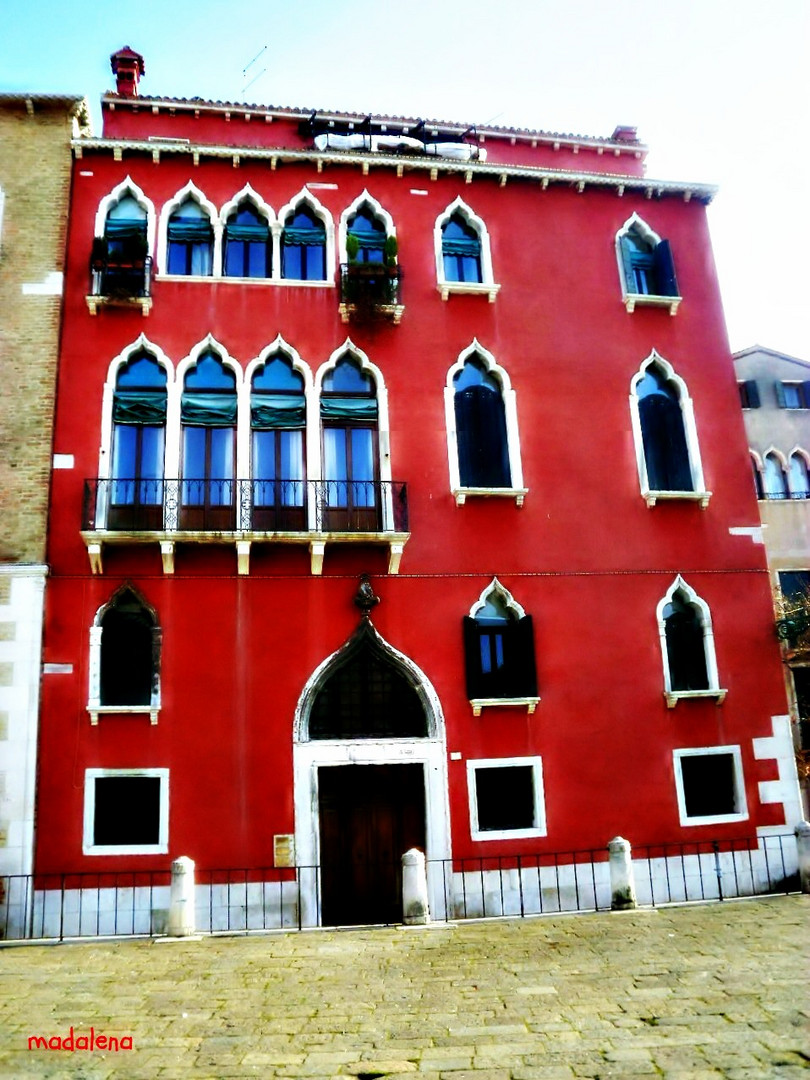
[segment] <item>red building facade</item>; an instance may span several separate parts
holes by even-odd
[[[414,845],[438,860],[601,849],[618,833],[640,846],[708,839],[750,844],[796,823],[798,798],[768,579],[706,220],[711,187],[646,179],[643,147],[629,128],[604,139],[139,96],[143,60],[127,49],[113,57],[118,92],[103,97],[104,136],[76,140],[54,451],[74,465],[53,475],[45,646],[36,850],[39,873],[160,868],[182,853],[207,869],[260,868],[268,880],[319,865],[301,900],[312,922],[359,922],[393,917],[385,865]]]

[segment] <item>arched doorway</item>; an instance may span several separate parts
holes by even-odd
[[[412,662],[385,642],[365,616],[351,638],[313,673],[301,697],[296,716],[294,749],[297,859],[300,869],[302,920],[307,925],[346,925],[401,921],[401,855],[412,846],[424,850],[431,861],[429,876],[437,880],[431,907],[437,914],[443,907],[443,867],[440,861],[449,857],[449,833],[444,726],[438,699],[427,678]]]

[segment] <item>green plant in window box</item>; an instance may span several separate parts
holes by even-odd
[[[396,236],[389,234],[386,238],[384,248],[385,267],[392,268],[397,267],[398,243]]]
[[[360,245],[358,237],[350,232],[346,239],[346,247],[347,257],[350,264],[356,263]]]

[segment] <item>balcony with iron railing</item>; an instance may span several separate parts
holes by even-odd
[[[388,573],[397,574],[404,546],[409,537],[406,483],[397,481],[343,480],[309,480],[116,478],[86,480],[81,534],[88,551],[92,572],[102,573],[102,549],[108,545],[160,543],[164,572],[173,574],[176,543],[206,543],[233,544],[236,548],[239,574],[249,574],[250,548],[255,543],[308,544],[313,575],[321,573],[326,544],[363,543],[388,547],[389,555]]]
[[[390,320],[398,326],[405,308],[401,301],[401,270],[398,264],[390,265],[372,262],[349,262],[340,265],[339,294],[340,298],[339,311],[343,322],[367,322],[383,320]]]
[[[139,308],[144,316],[148,315],[152,306],[151,286],[152,268],[152,258],[148,255],[130,257],[126,255],[98,255],[90,259],[90,291],[86,298],[88,309],[91,315],[96,315],[99,307],[106,306]]]

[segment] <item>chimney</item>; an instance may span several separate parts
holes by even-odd
[[[145,72],[143,57],[128,46],[126,46],[110,56],[111,69],[116,77],[116,89],[119,96],[126,97],[138,97],[138,80]]]

